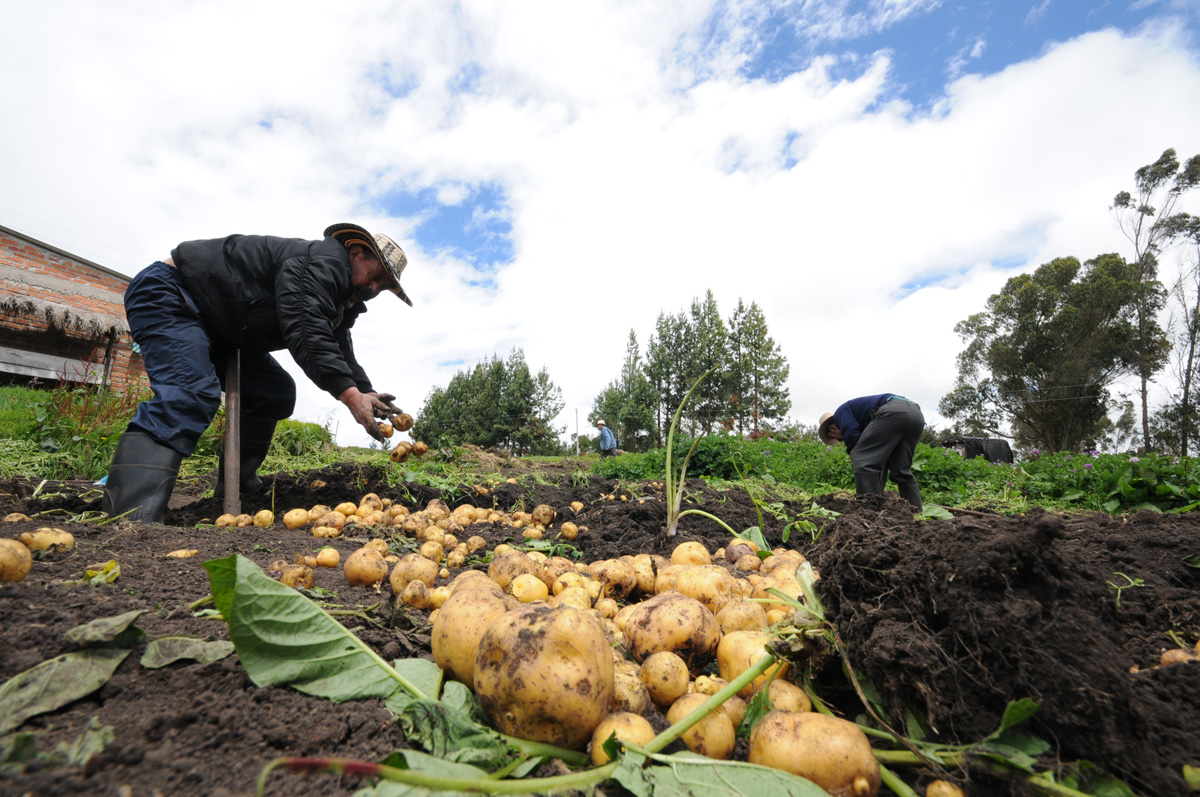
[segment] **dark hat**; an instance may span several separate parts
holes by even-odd
[[[365,247],[384,264],[395,284],[391,291],[412,307],[412,302],[400,284],[400,278],[407,264],[407,258],[400,246],[387,236],[380,234],[373,235],[360,226],[349,223],[331,225],[324,232],[324,237],[333,237],[345,247],[357,244]]]

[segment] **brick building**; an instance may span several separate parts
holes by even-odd
[[[90,383],[121,391],[139,382],[147,384],[141,356],[134,351],[124,311],[123,294],[131,278],[0,225],[0,383]]]

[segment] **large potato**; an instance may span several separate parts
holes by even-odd
[[[689,684],[689,674],[686,663],[676,654],[666,651],[659,651],[648,656],[642,664],[640,677],[654,703],[661,708],[667,708],[687,692]]]
[[[677,654],[692,668],[702,660],[709,658],[716,649],[719,638],[719,627],[714,614],[697,600],[675,592],[667,592],[655,596],[641,603],[627,616],[624,628],[626,647],[632,657],[640,662],[657,651],[669,651]]]
[[[851,722],[823,714],[773,711],[764,716],[751,732],[749,762],[783,770],[806,778],[827,791],[833,797],[873,797],[878,793],[881,781],[880,770],[866,735]]]
[[[20,542],[9,539],[0,539],[0,582],[18,582],[24,579],[32,567],[32,555],[29,548]]]
[[[769,624],[766,611],[761,604],[746,600],[735,600],[728,603],[718,611],[716,616],[722,633],[726,634],[741,630],[762,630]]]
[[[637,580],[632,564],[618,559],[612,559],[595,562],[589,566],[590,573],[602,586],[601,594],[605,597],[611,597],[617,599],[623,599],[632,591],[637,584]]]
[[[691,567],[679,573],[676,578],[674,588],[679,593],[698,600],[715,614],[731,601],[740,596],[736,580],[723,567],[716,565],[704,565]]]
[[[394,593],[398,595],[402,594],[409,583],[415,580],[422,581],[427,588],[432,588],[437,577],[438,567],[435,562],[420,554],[411,553],[400,558],[394,568],[389,580]]]
[[[614,673],[611,649],[599,620],[593,613],[567,606],[554,607],[528,606],[505,613],[490,626],[480,641],[475,663],[474,684],[477,697],[495,726],[505,734],[575,749],[583,748],[608,712],[613,693]]]
[[[717,648],[717,660],[720,677],[731,682],[759,662],[762,657],[767,655],[766,646],[771,637],[763,631],[736,631],[723,636]],[[739,696],[748,700],[758,688],[774,674],[778,678],[785,678],[788,668],[787,661],[780,661],[739,691]]]
[[[519,606],[515,599],[503,593],[481,574],[481,579],[464,579],[441,606],[433,623],[431,646],[435,663],[453,677],[473,689],[476,655],[480,640],[491,624],[508,611]]]

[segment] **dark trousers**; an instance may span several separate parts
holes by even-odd
[[[924,417],[918,405],[905,399],[894,398],[878,408],[874,417],[863,430],[850,455],[855,477],[856,494],[882,493],[889,475],[898,488],[901,496],[910,502],[919,512],[923,508],[919,487],[911,471],[915,447],[924,428]]]
[[[601,449],[600,454],[600,458],[603,459],[607,457],[612,457],[616,455],[616,449]]]
[[[140,349],[154,396],[139,405],[128,429],[142,431],[186,457],[192,453],[199,438],[215,417],[224,385],[226,362],[231,350],[214,342],[190,293],[184,287],[175,268],[158,261],[136,275],[125,292],[126,314],[133,339]],[[296,393],[294,380],[269,353],[242,351],[240,372],[242,413],[278,421],[290,416],[294,409]]]

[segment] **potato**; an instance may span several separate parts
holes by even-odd
[[[613,664],[610,648],[599,620],[592,613],[565,606],[554,607],[530,606],[508,612],[495,621],[482,636],[476,657],[474,679],[477,698],[495,726],[503,733],[525,739],[576,749],[583,748],[607,713],[613,693]]]
[[[772,711],[764,716],[751,732],[748,762],[783,770],[806,778],[827,791],[833,797],[875,797],[881,784],[880,770],[866,735],[851,722],[824,714]]]
[[[609,762],[610,758],[604,750],[604,744],[614,734],[619,741],[632,743],[642,747],[656,736],[654,729],[644,717],[631,712],[617,712],[609,715],[598,725],[593,733],[590,749],[593,766],[601,766]]]
[[[31,521],[30,517],[22,513],[17,513],[16,512],[7,514],[4,518],[4,522],[22,522]]]
[[[679,574],[692,565],[669,565],[659,568],[655,577],[654,592],[657,594],[674,591],[676,580]]]
[[[661,708],[667,708],[686,693],[689,683],[689,674],[687,664],[677,654],[667,651],[659,651],[648,656],[642,664],[640,677],[652,701]]]
[[[214,523],[215,527],[219,528],[223,528],[232,526],[236,526],[236,518],[234,515],[226,513],[218,516]]]
[[[761,630],[769,624],[767,614],[762,605],[751,601],[743,600],[732,600],[715,614],[722,633],[726,634],[741,630]]]
[[[535,507],[531,515],[533,523],[545,527],[550,526],[554,521],[556,517],[556,512],[550,505],[542,504]]]
[[[599,593],[604,597],[609,597],[617,599],[623,599],[633,590],[637,582],[632,566],[628,563],[615,559],[594,562],[590,567],[591,575],[603,586]]]
[[[245,528],[254,525],[254,518],[248,514],[243,513],[236,516],[235,521],[235,526],[238,528]]]
[[[703,565],[688,568],[676,576],[674,588],[679,593],[698,600],[715,614],[739,594],[736,581],[724,568],[718,565]]]
[[[683,741],[692,752],[720,760],[728,759],[732,755],[736,741],[736,730],[729,716],[723,711],[713,711],[682,735]],[[678,722],[708,700],[707,696],[692,692],[681,697],[667,710],[667,721],[672,724]]]
[[[558,577],[565,573],[576,573],[574,566],[574,562],[564,557],[555,556],[547,559],[542,568],[540,576],[546,586],[552,590],[555,582]]]
[[[803,689],[797,685],[779,678],[774,678],[768,688],[768,695],[775,709],[800,713],[809,712],[812,708],[811,701]]]
[[[389,551],[389,547],[387,541],[381,538],[374,538],[367,541],[362,547],[375,550],[381,554],[386,556]]]
[[[750,572],[759,570],[762,561],[754,554],[747,554],[735,560],[735,566],[738,570],[743,571]]]
[[[311,522],[317,522],[332,511],[330,507],[323,505],[315,505],[308,510],[308,520]]]
[[[18,541],[9,539],[0,538],[0,582],[21,582],[29,572],[32,566],[32,556],[30,548]]]
[[[338,511],[334,510],[325,514],[317,521],[319,525],[340,530],[344,528],[346,520],[346,515]]]
[[[557,595],[569,588],[575,587],[582,588],[586,581],[585,577],[573,569],[562,573],[555,578],[550,587],[552,594]]]
[[[422,581],[426,587],[433,587],[438,573],[438,565],[422,554],[410,553],[400,558],[392,571],[389,581],[391,587],[396,595],[401,595],[411,581]]]
[[[729,717],[736,730],[741,725],[748,707],[748,703],[737,695],[733,695],[722,704],[722,708]]]
[[[589,610],[592,606],[592,600],[587,591],[583,587],[573,586],[563,590],[551,600],[552,605],[565,605],[574,607],[583,610]]]
[[[394,429],[391,423],[384,421],[382,421],[377,424],[379,433],[383,438],[388,439],[392,437],[394,433]]]
[[[926,797],[965,797],[964,791],[958,786],[948,781],[939,779],[932,781],[927,785],[925,793]]]
[[[424,541],[419,550],[419,555],[435,563],[439,562],[444,558],[445,552],[441,542],[435,539]]]
[[[340,554],[337,549],[327,546],[325,546],[318,551],[315,558],[318,566],[329,568],[336,567],[340,561]]]
[[[502,589],[508,593],[511,582],[519,575],[526,573],[536,576],[540,575],[538,564],[520,551],[512,549],[496,554],[489,565],[487,575]]]
[[[443,585],[435,588],[431,591],[429,600],[431,608],[435,609],[440,609],[452,594],[451,589],[447,586]],[[430,619],[432,623],[432,616]]]
[[[600,613],[601,617],[607,620],[612,620],[618,612],[618,605],[616,601],[611,598],[602,598],[594,603],[593,608]],[[623,644],[623,628],[617,627],[621,633],[621,641]]]
[[[72,550],[75,546],[74,536],[63,529],[44,527],[32,532],[26,532],[19,535],[19,541],[32,551]]]
[[[467,570],[460,573],[453,579],[449,585],[452,592],[468,589],[480,588],[499,589],[495,583],[482,571],[474,570]]]
[[[310,522],[309,513],[306,509],[296,508],[285,513],[283,520],[284,525],[287,529],[292,530],[300,528],[306,525]]]
[[[692,669],[701,661],[709,658],[717,648],[719,629],[715,616],[699,601],[677,593],[662,593],[642,602],[627,616],[624,629],[627,649],[635,660],[641,662],[656,651],[676,652]]]
[[[412,446],[412,450],[411,452],[413,456],[420,457],[427,453],[429,449],[428,445],[422,441],[415,441]]]
[[[756,554],[757,546],[753,543],[747,540],[735,539],[728,544],[725,548],[725,556],[728,561],[732,562],[736,562],[744,556],[749,555],[754,555],[756,559],[758,558]]]
[[[546,585],[541,579],[531,573],[523,573],[514,578],[510,585],[510,593],[521,603],[529,603],[546,599],[549,593]]]
[[[253,523],[254,527],[265,528],[273,525],[274,521],[274,513],[267,509],[262,509],[254,515]]]
[[[1161,652],[1159,666],[1168,666],[1188,662],[1193,662],[1200,661],[1200,655],[1194,650],[1190,650],[1179,648],[1171,648]]]
[[[671,565],[711,565],[711,556],[702,543],[694,541],[680,543],[673,551],[670,560]]]
[[[407,432],[414,426],[414,420],[412,416],[406,413],[400,413],[392,418],[393,424],[396,430],[402,432]]]
[[[585,506],[583,502],[577,500],[570,502],[570,506],[575,514],[582,510]]]
[[[437,617],[433,623],[431,644],[434,661],[452,677],[473,689],[476,655],[480,639],[494,621],[519,605],[515,599],[505,594],[484,575],[475,571],[466,571],[478,573],[480,583],[474,578],[465,578],[452,588],[451,595],[441,606]]]
[[[344,576],[351,586],[371,586],[380,582],[388,576],[388,568],[382,554],[377,549],[364,547],[352,553],[347,559],[343,567]]]
[[[724,636],[717,647],[717,659],[720,676],[727,681],[732,681],[756,664],[764,655],[768,655],[765,646],[770,639],[769,635],[761,631],[735,631]],[[758,688],[774,674],[778,679],[786,676],[788,668],[787,661],[780,661],[773,665],[739,692],[739,696],[748,700]]]
[[[572,541],[578,537],[579,530],[577,525],[572,522],[568,521],[562,523],[559,529],[559,533],[562,538]]]
[[[294,588],[304,588],[311,589],[314,583],[314,575],[312,567],[305,564],[290,564],[283,567],[280,577],[280,582]]]
[[[414,579],[407,584],[399,595],[401,601],[407,605],[419,610],[427,610],[430,606],[430,591],[425,582],[419,579]]]
[[[358,507],[355,503],[347,501],[340,503],[334,507],[334,511],[336,511],[347,517],[355,514]]]

